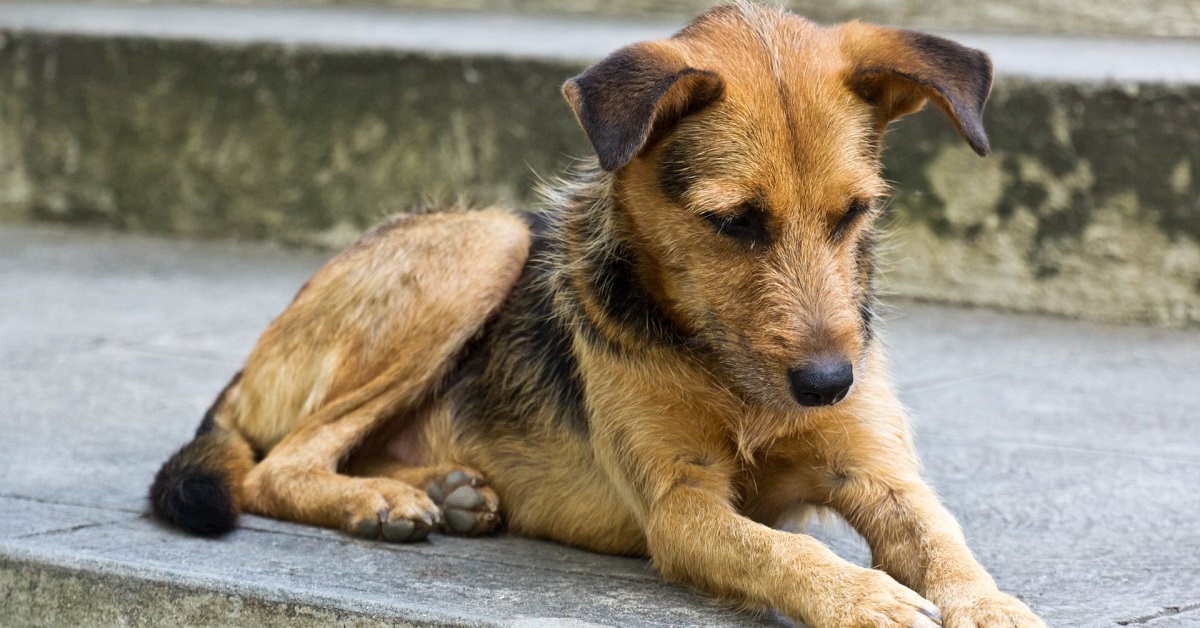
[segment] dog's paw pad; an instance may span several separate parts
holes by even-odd
[[[353,532],[358,536],[366,538],[378,538],[381,527],[381,521],[377,518],[370,518],[358,522],[353,528]]]
[[[486,499],[482,493],[474,487],[465,485],[457,488],[447,496],[442,504],[443,509],[474,510],[479,508],[485,505]]]
[[[482,478],[462,470],[455,470],[433,481],[427,489],[427,493],[433,501],[441,507],[443,516],[442,529],[447,533],[469,536],[481,535],[494,531],[500,523],[498,511],[499,500],[494,490],[486,486]]]

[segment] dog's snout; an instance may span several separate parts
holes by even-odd
[[[796,400],[803,406],[810,407],[832,405],[844,399],[853,383],[853,367],[850,362],[840,358],[818,359],[807,365],[789,371],[789,377]]]

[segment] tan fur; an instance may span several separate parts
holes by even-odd
[[[420,473],[396,477],[355,477],[339,474],[338,467],[354,448],[387,421],[419,421],[422,407],[448,369],[452,357],[497,307],[524,263],[529,241],[524,223],[500,210],[396,217],[326,265],[306,284],[290,307],[268,328],[252,353],[228,404],[234,427],[258,450],[271,453],[248,474],[242,486],[242,507],[251,512],[369,534],[381,523],[409,518],[430,526],[438,516],[437,508],[411,480],[423,477]]]
[[[856,23],[827,29],[781,11],[733,4],[711,11],[673,38],[620,50],[624,58],[570,81],[564,91],[609,172],[591,171],[559,186],[549,200],[550,250],[526,265],[528,230],[516,218],[495,210],[396,218],[323,268],[264,334],[221,410],[222,422],[266,457],[244,475],[238,503],[253,512],[377,537],[390,522],[426,527],[442,514],[432,499],[458,471],[483,495],[477,534],[493,527],[486,515],[500,509],[510,531],[605,552],[648,555],[664,576],[748,608],[774,608],[814,626],[933,626],[936,605],[946,626],[1041,626],[1021,602],[1000,592],[970,552],[956,523],[921,479],[907,418],[888,381],[881,347],[869,330],[871,210],[835,237],[849,206],[862,201],[875,208],[886,192],[878,157],[886,123],[934,99],[981,154],[988,149],[977,118],[991,80],[987,57],[955,48],[947,52],[914,35]],[[832,508],[866,538],[878,569],[854,567],[810,537],[769,527],[802,504]],[[788,371],[822,355],[845,356],[855,362],[852,394],[837,404],[802,409],[793,397]],[[705,216],[735,214],[750,201],[764,213],[770,238],[746,243],[719,234]],[[686,189],[673,198],[662,174],[683,154],[686,162]],[[617,306],[607,291],[627,265],[637,292]],[[938,54],[967,55],[965,69],[943,69]]]

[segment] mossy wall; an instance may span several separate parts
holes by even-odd
[[[387,52],[336,52],[268,46],[220,46],[200,43],[8,34],[0,47],[0,220],[63,222],[189,236],[266,238],[339,247],[380,217],[425,201],[531,204],[537,176],[551,176],[589,148],[558,91],[562,81],[581,69],[577,64],[495,58],[458,58]],[[1001,78],[985,119],[996,153],[985,160],[974,156],[934,109],[895,124],[885,158],[896,191],[889,212],[886,284],[898,295],[1108,320],[1200,324],[1200,124],[1200,86],[1074,85]]]

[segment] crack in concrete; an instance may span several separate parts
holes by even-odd
[[[8,493],[0,493],[0,499],[9,499],[25,501],[48,505],[73,507],[110,512],[117,512],[142,515],[143,511],[139,509],[131,509],[114,507],[58,500],[25,495]]]
[[[1152,614],[1123,620],[1119,620],[1115,623],[1122,626],[1137,625],[1144,625],[1150,622],[1161,618],[1170,617],[1198,610],[1200,610],[1200,603],[1181,606],[1167,606],[1163,607],[1158,611]]]
[[[62,534],[67,534],[87,529],[105,526],[126,521],[125,519],[115,519],[115,520],[96,522],[91,522],[63,528],[57,528],[48,530],[44,530],[11,537],[4,540],[11,541],[25,540]]]

